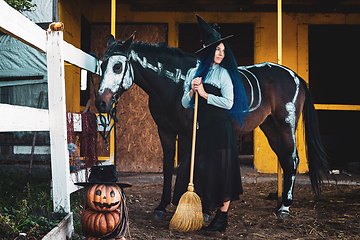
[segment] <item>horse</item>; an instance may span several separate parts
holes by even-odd
[[[117,41],[111,36],[101,64],[102,76],[95,104],[99,112],[109,112],[124,92],[128,90],[135,83],[149,95],[149,109],[156,124],[163,150],[163,190],[161,202],[151,215],[161,218],[166,216],[166,207],[171,201],[171,185],[174,168],[173,162],[175,151],[175,139],[178,134],[191,137],[192,130],[193,108],[186,109],[180,104],[187,72],[198,65],[198,58],[194,55],[163,44],[152,44],[145,42],[133,42],[134,34],[125,41]],[[293,201],[293,191],[299,159],[296,144],[295,132],[302,112],[305,126],[305,137],[308,160],[309,174],[314,195],[319,198],[322,181],[322,172],[327,173],[328,167],[325,153],[321,142],[316,111],[307,83],[293,71],[281,65],[269,62],[247,66],[238,67],[248,99],[249,107],[249,114],[244,120],[243,126],[233,122],[237,137],[252,131],[259,126],[265,134],[272,149],[276,154],[283,170],[283,176],[284,182],[281,202],[278,206],[276,214],[280,217],[286,217],[290,215],[289,208]]]

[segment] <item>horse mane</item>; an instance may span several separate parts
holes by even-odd
[[[164,42],[160,42],[156,44],[140,41],[136,42],[132,42],[129,51],[134,50],[135,52],[144,53],[148,54],[147,58],[148,57],[156,55],[156,59],[164,63],[171,63],[180,59],[198,59],[194,54],[184,52],[180,49],[168,46]],[[119,54],[119,46],[121,47],[124,43],[124,41],[120,40],[115,42],[108,46],[103,56],[103,59],[106,59],[115,54]]]
[[[190,53],[183,52],[183,51],[178,48],[171,47],[167,45],[163,42],[158,42],[160,43],[156,44],[145,42],[139,41],[137,42],[133,42],[131,45],[130,49],[132,49],[136,51],[145,52],[152,54],[161,54],[170,55],[173,57],[177,57],[181,58],[186,57],[196,58],[196,56]]]

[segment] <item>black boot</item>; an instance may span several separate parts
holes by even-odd
[[[224,232],[228,224],[227,217],[227,212],[222,212],[219,208],[214,218],[211,222],[207,227],[203,227],[202,229],[208,231],[215,231]]]

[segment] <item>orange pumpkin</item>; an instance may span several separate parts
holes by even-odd
[[[121,202],[121,200],[122,196],[120,187],[114,184],[94,184],[94,185],[88,188],[86,196],[87,205],[92,209],[98,211],[113,211],[118,208]]]
[[[85,210],[81,219],[81,224],[84,231],[89,234],[93,236],[105,236],[113,232],[118,225],[119,224],[121,215],[120,216],[120,211],[116,209],[115,211],[109,212],[98,212],[91,209],[86,209],[88,210]]]

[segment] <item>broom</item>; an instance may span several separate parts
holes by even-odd
[[[193,175],[194,170],[195,150],[196,131],[197,123],[198,97],[198,93],[196,91],[195,94],[194,121],[193,126],[192,149],[191,155],[190,180],[188,186],[188,191],[183,194],[180,199],[176,210],[170,222],[169,227],[170,230],[176,230],[184,232],[200,230],[203,224],[203,217],[201,201],[199,196],[194,192]]]

